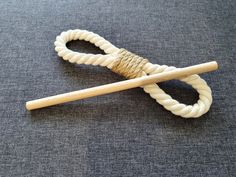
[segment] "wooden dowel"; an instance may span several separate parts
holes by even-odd
[[[211,62],[205,63],[192,66],[172,71],[156,74],[151,75],[133,79],[122,81],[105,85],[95,87],[67,93],[57,95],[39,99],[26,102],[26,106],[27,110],[32,110],[59,104],[73,101],[87,98],[102,95],[120,91],[129,89],[153,83],[156,83],[165,81],[175,79],[186,76],[208,72],[215,70],[219,67],[218,66],[217,62],[213,61]]]

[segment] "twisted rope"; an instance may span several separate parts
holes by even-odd
[[[124,76],[128,78],[132,78],[164,72],[179,69],[172,66],[171,67],[164,65],[153,64],[142,58],[124,49],[120,49],[116,47],[102,37],[94,33],[89,31],[76,29],[77,30],[70,30],[63,32],[58,36],[56,38],[55,45],[55,49],[60,57],[72,63],[80,64],[105,66],[115,72]],[[187,105],[180,103],[162,90],[157,84],[151,84],[143,86],[142,87],[147,94],[148,92],[153,99],[154,99],[166,109],[170,111],[174,114],[186,118],[195,118],[199,117],[207,112],[211,106],[212,100],[211,90],[205,81],[197,75],[193,75],[179,79],[179,80],[188,84],[192,86],[199,94],[199,100],[193,105]],[[73,40],[84,40],[89,42],[93,44],[98,47],[106,53],[105,55],[99,54],[87,54],[83,53],[75,52],[71,50],[66,47],[66,43]]]

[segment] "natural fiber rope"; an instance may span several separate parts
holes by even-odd
[[[100,36],[94,33],[89,31],[76,29],[63,32],[56,38],[55,45],[55,49],[60,57],[72,63],[91,65],[96,65],[105,66],[115,72],[129,78],[141,77],[142,76],[160,73],[177,69],[177,68],[164,65],[153,64],[142,58],[124,49],[120,49],[116,47],[106,40]],[[211,90],[208,86],[206,82],[197,75],[192,75],[179,80],[192,86],[199,94],[199,100],[193,105],[187,105],[180,103],[169,95],[164,92],[157,84],[146,85],[142,87],[146,93],[149,93],[151,97],[155,99],[156,101],[174,114],[186,118],[194,118],[199,117],[207,112],[211,106],[212,100]],[[87,54],[83,53],[75,52],[71,50],[66,47],[66,43],[73,40],[79,40],[77,39],[88,41],[94,44],[101,49],[106,53],[106,55],[98,54]]]
[[[112,71],[129,79],[138,77],[142,76],[142,74],[143,68],[146,63],[148,63],[148,60],[141,57],[128,51],[125,49],[120,49],[119,53],[118,54],[119,57],[118,57],[117,61],[115,61],[112,67]]]

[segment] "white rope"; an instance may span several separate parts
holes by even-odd
[[[63,32],[56,38],[55,45],[55,49],[60,57],[72,63],[91,65],[96,65],[105,66],[110,69],[112,69],[113,65],[118,57],[118,53],[120,49],[116,47],[102,37],[94,33],[89,31],[76,29],[77,30],[70,30]],[[180,103],[169,95],[164,92],[157,84],[146,85],[142,87],[146,93],[149,93],[151,97],[155,99],[156,101],[174,114],[186,118],[195,118],[199,117],[207,112],[211,106],[212,100],[211,90],[205,81],[197,75],[192,75],[179,80],[192,86],[199,94],[199,100],[193,105],[187,105]],[[98,47],[106,53],[106,55],[98,54],[87,54],[83,53],[75,52],[71,50],[66,47],[66,43],[73,40],[84,40],[89,42],[93,44]],[[150,75],[177,69],[178,68],[173,67],[169,67],[164,65],[153,64],[149,62],[143,67],[143,75]]]

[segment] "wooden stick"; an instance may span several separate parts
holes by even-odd
[[[138,87],[149,84],[161,82],[191,75],[196,74],[198,74],[215,70],[219,67],[218,66],[217,62],[213,61],[211,62],[205,63],[187,67],[177,70],[156,74],[151,75],[133,79],[123,81],[109,84],[95,87],[67,93],[57,95],[39,99],[31,101],[26,102],[26,106],[27,110],[32,110],[59,104],[73,101],[87,98],[102,95],[120,91]]]

